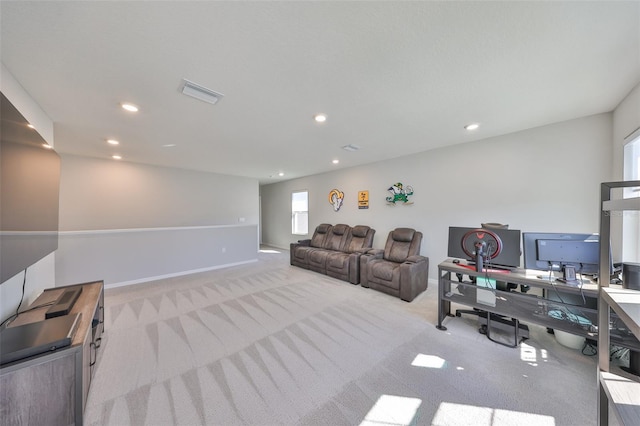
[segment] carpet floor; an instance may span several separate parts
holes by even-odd
[[[444,320],[448,331],[437,330],[437,285],[431,283],[428,290],[411,303],[371,290],[289,265],[287,251],[261,252],[257,263],[105,290],[105,330],[86,407],[85,423],[91,425],[483,425],[596,425],[597,416],[596,359],[561,345],[542,327],[530,326],[530,338],[514,349],[497,344],[477,332],[476,318],[466,316]]]

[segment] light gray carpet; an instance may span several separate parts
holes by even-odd
[[[596,425],[596,359],[558,344],[544,328],[531,326],[531,338],[514,350],[494,343],[478,333],[474,318],[447,318],[447,332],[435,329],[437,286],[433,285],[412,303],[289,265],[287,253],[261,253],[257,263],[105,291],[105,333],[87,403],[85,422],[92,425],[214,425],[274,425],[278,424],[339,425]]]

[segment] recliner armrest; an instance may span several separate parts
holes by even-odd
[[[367,249],[360,257],[360,283],[362,287],[367,288],[369,287],[368,266],[369,261],[373,261],[377,259],[382,259],[384,255],[384,250],[380,249]]]
[[[358,254],[360,255],[365,254],[370,250],[372,249],[368,248],[360,248],[362,249],[357,249],[350,252],[348,253],[354,254]]]
[[[310,246],[311,239],[306,239],[304,240],[298,240],[297,244],[301,245],[302,246]]]
[[[419,255],[415,255],[413,256],[409,256],[405,261],[405,263],[416,263],[426,261],[427,259],[426,257]]]
[[[424,256],[417,255],[413,256],[409,256],[405,262],[400,265],[400,299],[410,302],[420,293],[427,289],[428,285],[429,258]]]
[[[382,258],[384,254],[384,250],[380,249],[368,249],[362,254],[376,258]]]

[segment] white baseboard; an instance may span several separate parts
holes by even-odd
[[[134,280],[115,283],[105,284],[104,287],[106,289],[115,288],[125,286],[138,284],[163,279],[175,277],[197,273],[220,269],[236,266],[257,262],[259,259],[254,259],[245,261],[214,266],[210,267],[191,270],[157,276],[150,277],[146,277],[141,279]]]
[[[290,250],[290,246],[282,247],[278,245],[269,243],[264,243],[264,242],[260,244],[260,246],[269,247],[281,250],[288,251]]]

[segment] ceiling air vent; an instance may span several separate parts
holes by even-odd
[[[224,95],[209,89],[185,79],[183,79],[184,83],[182,89],[182,93],[186,95],[211,104],[216,104]]]
[[[342,147],[342,149],[343,149],[350,152],[354,152],[359,150],[361,148],[357,145],[353,144],[349,144]]]

